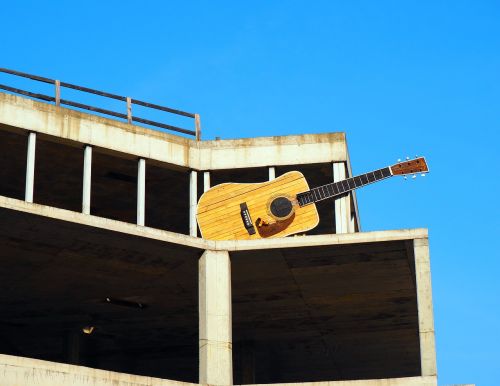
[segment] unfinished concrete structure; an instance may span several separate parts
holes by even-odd
[[[0,385],[122,385],[213,384],[217,385],[309,382],[336,385],[437,385],[428,241],[426,229],[361,232],[354,195],[318,204],[321,223],[307,235],[280,239],[241,241],[209,241],[198,237],[194,212],[199,195],[211,186],[225,181],[259,182],[292,170],[302,170],[312,187],[345,178],[350,169],[344,133],[210,141],[192,140],[8,94],[0,94],[0,253],[0,366]]]

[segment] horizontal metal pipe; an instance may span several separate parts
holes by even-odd
[[[150,108],[156,109],[160,110],[179,115],[186,116],[186,117],[195,118],[195,114],[190,113],[179,110],[174,109],[158,105],[138,100],[134,99],[131,100],[132,103]]]
[[[119,100],[122,101],[126,101],[126,97],[123,97],[118,95],[105,92],[85,87],[72,84],[64,82],[61,82],[60,84],[62,88],[63,87],[69,88],[84,92],[90,93],[101,96]]]
[[[125,114],[115,112],[110,110],[98,108],[96,107],[83,104],[75,102],[62,99],[60,101],[61,105],[62,104],[75,107],[92,111],[117,117],[125,119],[127,119],[127,115]]]
[[[194,131],[181,128],[174,126],[161,123],[141,118],[137,117],[132,117],[133,121],[142,123],[155,126],[182,133],[195,136],[196,134]]]
[[[55,98],[43,94],[33,93],[20,89],[15,88],[0,84],[0,89],[4,89],[4,90],[19,94],[24,95],[43,100],[48,101],[55,101]]]
[[[27,78],[34,80],[40,81],[46,83],[54,84],[55,80],[48,78],[38,76],[22,72],[12,70],[4,68],[0,68],[0,72],[6,73]]]

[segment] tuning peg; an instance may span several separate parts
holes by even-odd
[[[407,180],[407,176],[404,176],[404,179]]]
[[[422,172],[421,177],[425,177],[426,175],[427,174],[423,173]]]
[[[398,158],[397,161],[398,163],[401,162],[401,158]]]
[[[412,177],[412,179],[416,179],[416,175],[415,173]]]
[[[420,156],[417,155],[415,155],[415,159],[416,159]]]
[[[409,160],[411,158],[407,156],[406,159],[407,160]]]

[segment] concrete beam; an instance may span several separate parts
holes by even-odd
[[[1,386],[65,386],[69,385],[76,386],[162,386],[195,386],[196,384],[183,382],[166,380],[145,376],[141,376],[96,369],[86,367],[13,356],[5,355],[0,354],[0,372],[1,376],[0,383]]]
[[[233,381],[232,376],[232,322],[231,301],[231,270],[229,254],[225,251],[218,251],[206,250],[199,261],[199,356],[200,360],[199,375],[199,383],[215,385],[232,385]]]
[[[346,161],[347,155],[344,133],[333,133],[250,138],[232,140],[198,141],[145,128],[131,124],[40,102],[10,94],[0,93],[0,124],[49,135],[123,153],[133,157],[144,158],[196,170],[207,170],[261,167],[297,164],[324,163],[335,161]]]
[[[56,220],[66,221],[128,234],[196,248],[204,250],[209,249],[214,250],[233,251],[263,249],[287,248],[328,245],[337,245],[376,242],[419,239],[428,237],[427,229],[423,228],[341,234],[317,235],[255,240],[239,240],[217,241],[207,240],[149,227],[139,227],[135,224],[89,215],[67,210],[43,205],[27,203],[25,201],[3,196],[0,196],[0,207],[55,219]]]
[[[33,202],[34,186],[35,156],[36,146],[36,133],[30,132],[28,136],[27,155],[26,173],[25,184],[25,201],[31,203]]]
[[[263,137],[228,140],[202,141],[197,143],[198,152],[191,152],[191,166],[196,169],[209,170],[257,167],[310,164],[315,163],[326,163],[334,161],[346,161],[345,133],[327,133],[323,134],[293,135],[274,137]]]
[[[417,239],[413,241],[414,249],[415,269],[417,292],[418,314],[420,342],[421,364],[421,374],[425,376],[432,376],[437,375],[433,311],[431,278],[428,239],[424,238],[422,239]]]
[[[299,382],[295,383],[277,383],[272,386],[437,386],[437,378],[430,376],[418,376],[416,377],[390,378],[380,379],[355,380],[341,381],[306,382],[306,383]]]
[[[0,373],[2,377],[0,385],[33,386],[107,386],[111,384],[119,386],[194,386],[198,384],[161,379],[145,376],[140,376],[60,363],[0,354]],[[417,376],[419,377],[342,381],[334,381],[280,384],[274,384],[278,386],[437,386],[437,380],[435,376]]]

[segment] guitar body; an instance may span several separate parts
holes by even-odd
[[[319,217],[315,204],[310,204],[302,207],[297,204],[296,194],[310,190],[307,182],[302,173],[293,170],[271,181],[262,183],[226,183],[214,186],[200,197],[197,209],[197,218],[202,237],[206,239],[217,240],[238,240],[283,237],[292,234],[304,232],[315,227],[319,221]],[[247,208],[247,222],[244,221],[244,208]]]

